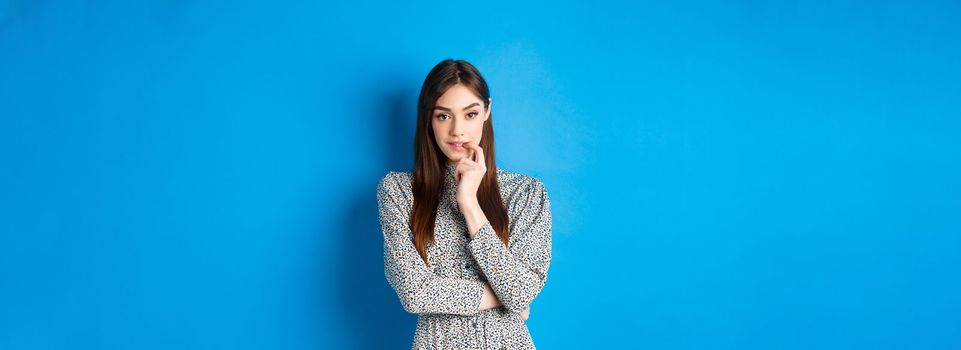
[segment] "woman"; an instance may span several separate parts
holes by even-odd
[[[377,196],[384,241],[384,273],[406,311],[419,315],[413,342],[413,349],[489,348],[530,349],[535,346],[526,325],[530,303],[543,288],[551,256],[551,216],[549,199],[544,184],[537,178],[496,168],[494,158],[494,139],[488,86],[476,68],[466,61],[448,59],[437,64],[426,77],[419,96],[413,172],[390,171],[379,182]]]

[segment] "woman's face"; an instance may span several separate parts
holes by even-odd
[[[438,99],[432,112],[431,122],[435,140],[450,163],[455,163],[468,154],[467,149],[460,145],[466,141],[475,141],[478,145],[481,140],[484,122],[489,119],[492,105],[488,105],[486,109],[482,100],[474,94],[472,90],[463,84],[458,84],[451,87],[442,95]]]

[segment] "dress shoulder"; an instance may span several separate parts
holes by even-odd
[[[506,205],[509,212],[512,212],[517,207],[540,199],[546,197],[546,187],[543,181],[538,177],[502,169],[498,167],[498,181],[501,188],[502,198]]]
[[[498,168],[497,171],[499,186],[514,189],[520,188],[522,189],[529,190],[533,187],[543,186],[544,184],[540,178],[535,176]]]
[[[388,189],[408,187],[409,188],[411,184],[411,178],[412,180],[411,172],[407,171],[399,171],[389,170],[386,174],[382,176],[378,184],[378,189]]]
[[[412,178],[410,172],[398,171],[389,171],[379,180],[377,187],[377,198],[380,203],[389,202],[398,203],[410,202],[412,199]]]

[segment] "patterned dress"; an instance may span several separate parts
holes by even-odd
[[[438,208],[435,229],[435,244],[427,248],[429,267],[415,250],[409,226],[413,201],[411,172],[390,171],[380,181],[377,191],[378,206],[384,242],[384,269],[387,280],[398,296],[405,311],[418,314],[412,349],[534,349],[533,341],[521,313],[544,287],[551,256],[551,215],[549,198],[543,182],[534,177],[497,169],[497,180],[509,217],[509,248],[499,239],[489,223],[483,224],[473,239],[468,236],[466,221],[457,204],[453,165],[446,164],[444,190]],[[503,306],[479,311],[484,285],[490,285]]]

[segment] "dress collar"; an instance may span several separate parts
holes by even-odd
[[[444,162],[444,173],[445,171],[444,179],[444,183],[445,191],[453,192],[456,188],[456,182],[454,177],[455,171],[456,166],[448,162]]]

